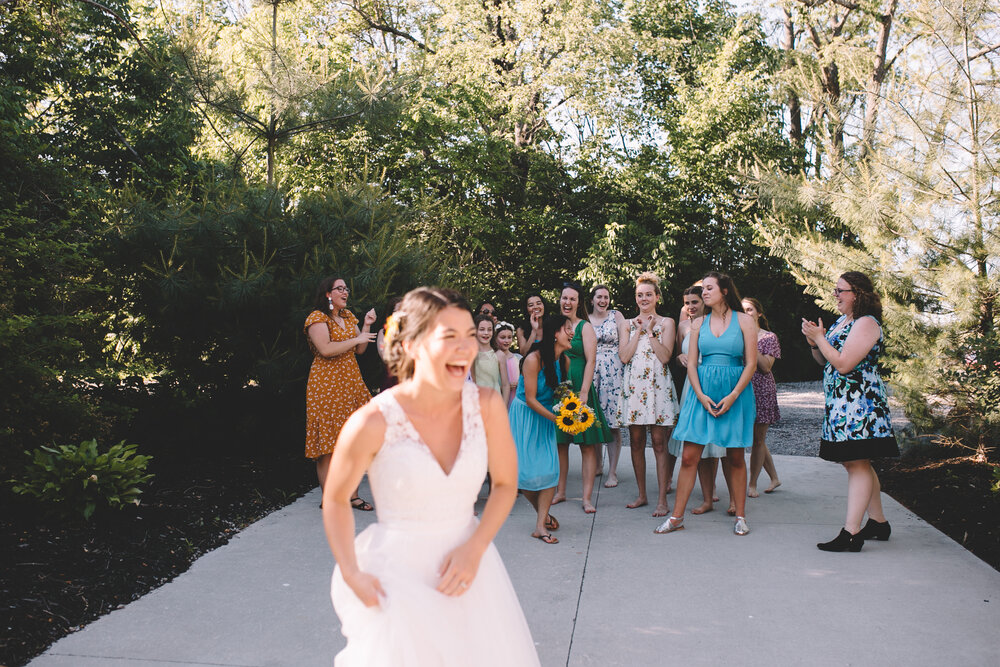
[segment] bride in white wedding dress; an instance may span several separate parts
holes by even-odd
[[[480,666],[517,667],[539,665],[531,634],[502,561],[492,542],[516,500],[517,457],[503,400],[497,393],[465,381],[478,350],[472,318],[464,297],[451,290],[419,288],[407,294],[387,330],[386,360],[401,384],[380,394],[350,417],[337,440],[323,499],[323,520],[336,563],[330,592],[348,644],[335,660],[336,667]],[[367,469],[379,521],[356,536],[350,498]],[[474,516],[474,506],[488,468],[493,485],[480,520]]]

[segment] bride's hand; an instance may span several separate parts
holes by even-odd
[[[471,585],[477,573],[481,558],[482,552],[467,542],[457,547],[446,556],[439,572],[441,580],[436,590],[450,596],[459,596],[465,593]]]
[[[362,602],[365,606],[370,608],[379,606],[379,597],[385,597],[385,593],[381,586],[380,582],[376,576],[363,572],[359,571],[351,576],[344,576],[345,582]]]

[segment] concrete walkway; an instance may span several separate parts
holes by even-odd
[[[597,515],[583,515],[577,498],[552,510],[562,523],[559,545],[549,546],[528,537],[534,522],[532,508],[521,498],[496,541],[525,610],[543,665],[761,665],[1000,665],[1000,574],[886,496],[886,512],[894,528],[891,541],[868,543],[860,554],[819,552],[814,544],[835,537],[844,519],[846,475],[841,467],[811,457],[775,456],[783,486],[774,494],[747,501],[751,535],[734,537],[723,490],[719,511],[686,519],[686,531],[657,536],[648,509],[626,510],[636,491],[627,454],[619,467],[623,484],[614,489],[599,488]],[[333,561],[324,538],[316,491],[247,528],[227,545],[200,558],[185,575],[62,640],[29,665],[33,667],[157,667],[171,665],[329,667],[343,642],[328,594]],[[580,492],[579,457],[571,458],[570,492]],[[359,530],[375,517],[358,512]],[[653,454],[648,450],[651,483]]]

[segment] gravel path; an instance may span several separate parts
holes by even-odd
[[[778,398],[781,420],[770,427],[767,437],[768,447],[772,454],[807,456],[817,456],[819,449],[819,439],[824,408],[824,400],[821,381],[812,382],[778,383]],[[898,431],[907,424],[901,408],[894,404],[892,413],[894,426]],[[627,447],[629,442],[627,429],[623,429],[622,445]],[[647,440],[647,447],[652,444]]]

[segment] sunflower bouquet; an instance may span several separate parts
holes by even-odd
[[[562,383],[556,392],[556,397],[561,400],[553,407],[553,411],[557,413],[556,424],[559,429],[567,434],[576,435],[585,431],[594,424],[595,418],[593,410],[582,402],[575,392],[570,388],[569,383]]]

